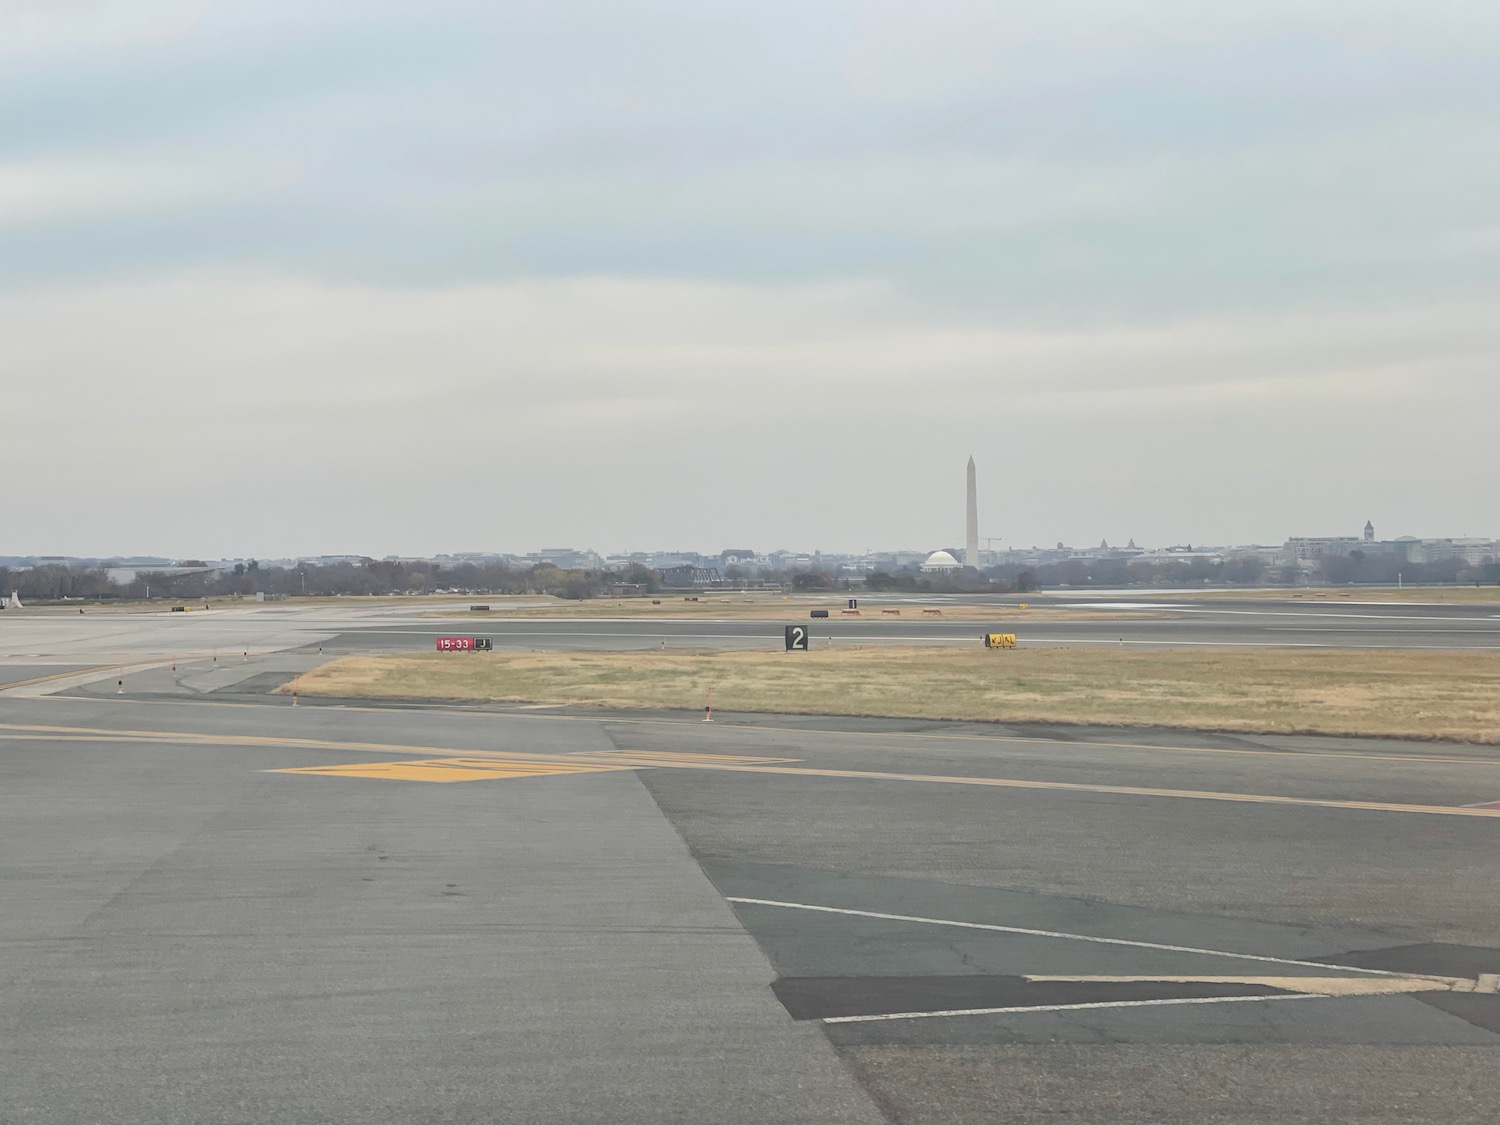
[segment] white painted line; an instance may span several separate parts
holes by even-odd
[[[1120,602],[1103,601],[1099,602],[1066,603],[1048,604],[1037,603],[1039,608],[1078,609],[1090,609],[1165,610],[1190,609],[1196,608],[1183,603]]]
[[[1210,949],[1009,926],[894,914],[789,902],[726,896],[728,902],[886,920],[953,927],[1037,937],[1078,941],[1096,944],[1112,945],[1314,968],[1327,972],[1336,971],[1392,977],[1408,977],[1412,974],[1388,971]]]
[[[1127,638],[1123,639],[1126,646],[1201,647],[1233,649],[1244,648],[1262,648],[1335,649],[1393,651],[1389,644],[1360,644],[1348,642],[1301,642],[1286,640],[1266,641],[1157,639]],[[1025,644],[1076,645],[1119,645],[1121,641],[1118,635],[1114,638],[1066,638],[1042,637],[1023,634],[1021,638]],[[1492,643],[1470,644],[1403,644],[1396,651],[1488,651],[1496,646]],[[1457,638],[1459,634],[1443,633]]]
[[[1450,624],[1484,620],[1477,615],[1427,616],[1400,613],[1366,614],[1296,610],[1257,610],[1210,608],[1186,605],[1172,607],[1183,611],[1209,615],[1280,617],[1304,617],[1349,620],[1372,620],[1397,623],[1414,622]],[[1375,604],[1371,603],[1342,603],[1349,606]]]
[[[1335,996],[1366,996],[1424,992],[1476,992],[1476,981],[1464,978],[1415,976],[1404,978],[1317,977],[1307,976],[1197,975],[1028,975],[1024,978],[1029,982],[1107,983],[1180,983],[1260,985],[1288,992],[1304,992]]]
[[[565,630],[508,630],[494,632],[494,638],[541,637],[561,641],[578,638],[676,639],[683,640],[712,639],[735,639],[764,644],[781,638],[762,632],[711,633],[680,630],[661,632],[627,632],[616,630],[597,632]],[[343,635],[350,637],[391,636],[422,638],[449,635],[447,630],[417,630],[395,629],[390,630],[352,629]],[[342,651],[349,655],[366,655],[355,648]],[[733,625],[734,621],[702,622],[712,625]],[[938,624],[964,624],[958,621]],[[768,624],[753,621],[751,624]],[[491,620],[492,625],[499,622]]]
[[[822,1018],[819,1022],[826,1024],[843,1024],[951,1017],[1001,1015],[1046,1012],[1187,1005],[1198,1005],[1289,1000],[1330,999],[1326,994],[1288,994],[1257,996],[1212,997],[1093,1002],[1067,1004],[986,1008],[927,1012],[916,1012],[830,1017]]]

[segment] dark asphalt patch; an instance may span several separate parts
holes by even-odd
[[[1476,978],[1481,974],[1500,973],[1500,949],[1441,943],[1422,943],[1383,949],[1362,950],[1315,959],[1331,965],[1378,969],[1415,974]],[[1432,992],[1412,995],[1414,999],[1459,1018],[1482,1030],[1500,1034],[1500,996],[1478,993]]]
[[[1308,959],[1329,965],[1373,969],[1417,975],[1467,977],[1473,978],[1483,973],[1500,973],[1500,949],[1441,943],[1422,943],[1379,949],[1368,949]]]
[[[1025,1007],[1127,1001],[1289,995],[1289,991],[1264,985],[1199,982],[1128,982],[1030,981],[1021,976],[983,975],[782,978],[773,984],[773,991],[795,1021],[838,1017],[1010,1007]]]
[[[1071,728],[1029,723],[1006,723],[1007,729],[1022,737],[1057,742],[1073,742],[1086,741],[1084,728],[1078,727]]]
[[[1474,1026],[1500,1035],[1500,996],[1474,993],[1422,993],[1413,997],[1433,1007],[1464,1020]]]
[[[208,694],[268,694],[294,679],[298,673],[282,671],[271,671],[258,674],[216,690]]]

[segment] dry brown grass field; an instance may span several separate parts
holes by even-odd
[[[1169,727],[1271,733],[1298,732],[1500,742],[1500,652],[1234,649],[1179,651],[1055,648],[1003,650],[849,646],[802,652],[722,652],[415,654],[344,658],[302,676],[284,689],[323,696],[582,705],[609,708],[702,709],[711,691],[716,710]]]

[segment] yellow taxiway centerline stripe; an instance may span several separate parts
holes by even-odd
[[[28,734],[0,731],[0,741],[55,742],[80,742],[101,743],[110,742],[139,744],[145,742],[160,742],[165,740],[149,740],[138,737],[103,734],[58,734],[46,733]]]
[[[449,782],[565,776],[586,773],[630,772],[630,766],[583,766],[565,765],[549,768],[536,763],[481,760],[450,759],[346,764],[278,769],[267,772],[388,780],[404,780],[430,782]]]
[[[920,774],[735,763],[716,764],[705,761],[671,761],[660,759],[645,763],[654,767],[744,773],[934,784],[945,784],[1131,796],[1312,807],[1371,812],[1388,812],[1486,818],[1500,818],[1500,808],[1421,805],[1227,792],[988,777]],[[98,734],[107,738],[138,737],[142,740],[211,745],[286,746],[303,748],[425,754],[429,756],[458,754],[487,758],[491,752],[292,738],[169,733],[142,731],[92,731],[85,728],[47,727],[0,724],[0,730],[66,734]],[[497,757],[535,761],[556,761],[560,757],[579,764],[591,760],[588,754],[553,756],[493,752]],[[601,751],[600,760],[606,764],[619,765],[621,758],[607,759]]]
[[[197,732],[157,731],[0,723],[0,738],[13,733],[18,737],[32,735],[77,735],[105,739],[192,744],[270,746],[402,754],[443,755],[467,754],[482,755],[495,752],[454,747],[441,747],[388,743],[379,743],[261,735],[210,734]],[[514,755],[552,761],[557,756],[535,755]]]
[[[1080,748],[1140,750],[1151,752],[1264,756],[1300,759],[1430,763],[1500,767],[1500,760],[1423,755],[1366,754],[1331,751],[1312,751],[1191,746],[1167,746],[1117,741],[1092,741],[1066,744]],[[901,739],[924,741],[968,741],[1028,745],[1044,747],[1056,744],[1046,739],[1011,735],[949,734],[891,731],[854,731],[813,728],[781,727],[761,724],[735,723],[732,729],[783,734],[810,733],[848,738]],[[452,711],[433,708],[422,714],[470,718],[486,714],[524,720],[696,728],[701,720],[639,719],[620,716],[551,715],[536,713]],[[132,699],[128,697],[108,700],[115,705],[151,707],[202,707],[203,700]],[[390,708],[337,705],[326,708],[335,711],[388,715]],[[1287,737],[1299,732],[1231,731],[1223,733],[1246,737]],[[263,708],[265,704],[214,701],[214,707]],[[67,697],[42,697],[43,701],[65,704],[78,701]],[[896,722],[912,717],[879,716]],[[868,718],[872,716],[824,716],[819,717]]]
[[[1371,761],[1400,761],[1421,763],[1479,765],[1500,768],[1500,759],[1489,760],[1419,755],[1389,755],[1336,752],[1189,746],[1165,746],[1116,741],[1081,741],[1060,745],[1079,749],[1119,749],[1174,753],[1264,756],[1301,759]],[[807,733],[854,738],[874,738],[937,741],[968,741],[1053,747],[1060,744],[1047,739],[1002,735],[953,734],[889,731],[855,731],[781,727],[735,723],[732,729],[785,734]],[[694,725],[698,720],[589,719],[579,716],[534,716],[539,719],[589,721],[603,724],[619,722],[646,725]],[[1225,733],[1243,736],[1287,737],[1273,732],[1238,731]],[[899,722],[901,717],[889,717]],[[856,718],[870,716],[846,716]]]
[[[794,763],[802,760],[796,758],[672,752],[658,751],[615,750],[609,751],[582,752],[591,757],[649,762],[662,761],[677,763],[705,762],[716,764],[769,764]]]
[[[419,763],[404,763],[453,768],[500,772],[513,776],[545,776],[608,772],[631,772],[638,767],[630,765],[587,763],[577,763],[564,758],[555,759],[551,762],[523,760],[461,758],[425,760]]]
[[[202,735],[190,732],[141,731],[25,724],[0,724],[0,730],[90,734],[188,741],[213,739],[232,745],[278,745],[392,753],[414,753],[455,752],[454,748],[429,747],[395,743],[352,742],[272,736]],[[1500,760],[1412,756],[1193,747],[1167,747],[1121,742],[1080,743],[1083,748],[1110,748],[1182,753],[1228,754],[1326,760],[1397,761],[1436,764],[1480,765],[1500,769]],[[812,733],[827,735],[920,739],[936,741],[971,741],[1034,745],[1046,745],[1042,740],[1005,736],[818,730]],[[614,723],[644,725],[689,725],[686,721],[666,720],[602,719],[573,716],[544,716],[528,715],[521,718],[551,721],[577,721],[599,724]],[[736,724],[736,728],[786,734],[789,728]],[[135,704],[179,706],[200,704],[134,700]],[[371,713],[386,713],[380,708],[338,708]],[[227,706],[263,707],[259,704],[223,704]],[[459,749],[458,753],[484,753],[488,752]],[[452,712],[471,718],[473,712]],[[604,751],[598,753],[629,753]]]
[[[678,766],[662,763],[663,768],[689,768],[735,772],[942,784],[954,784],[1039,790],[1245,803],[1272,804],[1367,811],[1500,818],[1500,809],[1402,804],[1210,791],[1179,790],[1145,787],[978,777],[969,777],[769,766],[713,766],[705,764]]]
[[[133,666],[121,664],[119,665],[93,666],[87,666],[68,671],[39,676],[23,680],[0,683],[0,693],[16,688],[33,685],[59,679],[109,672]]]
[[[119,730],[108,727],[46,726],[39,724],[0,723],[0,738],[70,741],[159,742],[186,745],[278,745],[315,750],[352,750],[364,753],[421,754],[430,757],[445,756],[499,757],[537,762],[586,762],[597,759],[615,766],[622,762],[636,762],[642,765],[658,762],[692,763],[703,762],[755,765],[762,763],[796,762],[795,757],[750,757],[739,754],[680,754],[662,750],[598,750],[564,754],[533,754],[518,750],[471,750],[443,745],[406,745],[399,742],[350,742],[326,738],[289,738],[277,735],[217,735],[179,730]]]
[[[1086,741],[1065,744],[1070,747],[1139,750],[1158,752],[1351,760],[1394,761],[1446,764],[1482,765],[1500,768],[1500,761],[1425,755],[1392,755],[1337,752],[1190,746],[1166,746],[1119,741]],[[969,741],[1042,746],[1057,745],[1050,740],[1013,735],[949,734],[891,731],[859,731],[782,727],[761,724],[735,723],[733,729],[784,734],[807,733],[853,738],[903,739],[929,741]],[[605,724],[695,726],[700,720],[675,720],[528,714],[519,718],[534,718],[541,721],[586,722]],[[1296,732],[1233,731],[1225,733],[1241,736],[1285,737]],[[827,718],[868,718],[872,716],[820,716]],[[894,721],[902,721],[902,716],[873,716]],[[379,713],[379,708],[361,709]]]
[[[682,769],[704,771],[921,783],[929,783],[1087,793],[1329,808],[1369,812],[1384,812],[1500,818],[1500,808],[1492,809],[1461,806],[1436,806],[1207,791],[1201,791],[985,777],[909,774],[730,763],[719,765],[701,761],[677,761],[657,757],[625,768]],[[581,754],[554,758],[528,758],[532,761],[566,761],[582,765],[594,761],[621,767],[623,759]]]

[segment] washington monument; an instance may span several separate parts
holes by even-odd
[[[978,525],[976,469],[972,455],[967,464],[967,496],[965,553],[964,564],[968,567],[979,568],[979,540]]]

